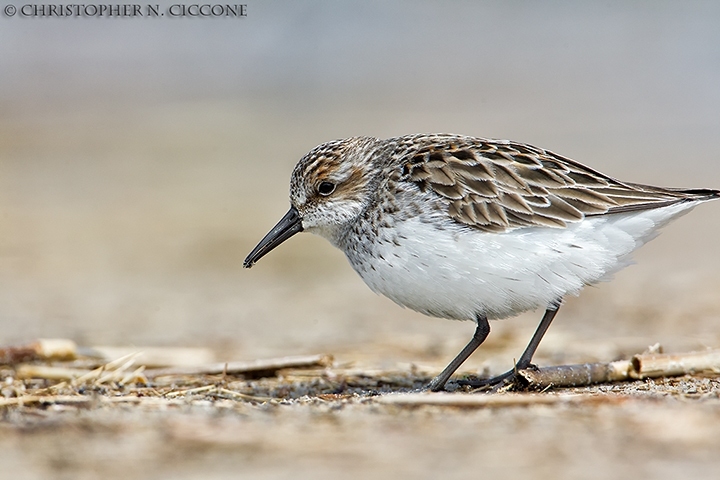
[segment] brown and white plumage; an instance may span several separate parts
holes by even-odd
[[[565,295],[576,294],[585,286],[605,279],[629,263],[632,252],[656,235],[659,228],[704,201],[720,198],[719,190],[665,188],[622,182],[560,155],[527,144],[454,135],[409,135],[382,140],[366,136],[333,141],[316,147],[298,162],[291,177],[291,210],[248,256],[244,266],[249,267],[278,244],[303,229],[321,235],[345,252],[349,262],[370,287],[401,305],[432,316],[477,321],[475,338],[431,385],[434,390],[442,387],[449,376],[489,333],[488,319],[512,316],[540,306],[549,309],[535,338],[521,358],[521,368],[528,365],[536,346]]]
[[[413,145],[403,166],[403,179],[415,183],[423,190],[430,189],[448,201],[448,214],[455,220],[483,231],[503,232],[513,228],[537,226],[562,227],[589,216],[637,211],[661,207],[684,201],[714,198],[718,193],[712,190],[678,190],[621,182],[572,160],[549,151],[521,143],[444,135],[412,136]]]

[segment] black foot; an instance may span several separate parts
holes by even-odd
[[[448,381],[440,385],[434,380],[419,389],[415,390],[417,393],[424,392],[452,392],[456,391],[460,387],[459,383],[453,380]]]
[[[497,376],[485,379],[474,379],[476,378],[456,380],[459,386],[464,386],[487,391],[495,392],[506,389],[510,390],[521,389],[525,387],[527,382],[517,373],[526,369],[538,369],[535,365],[531,364],[522,369],[514,369]]]

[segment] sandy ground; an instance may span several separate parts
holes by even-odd
[[[338,478],[468,478],[480,474],[492,478],[712,478],[718,467],[717,450],[720,434],[715,426],[720,418],[719,384],[716,379],[709,394],[669,394],[673,385],[648,384],[616,391],[596,390],[597,403],[466,409],[442,407],[406,408],[355,399],[343,402],[315,399],[271,405],[251,405],[247,402],[192,400],[163,409],[132,406],[81,410],[52,408],[33,414],[10,412],[1,428],[2,466],[16,478],[38,479],[53,478]]]
[[[43,337],[70,338],[83,345],[207,347],[222,361],[320,353],[333,354],[339,365],[404,372],[441,370],[472,335],[472,323],[432,319],[401,308],[369,291],[340,254],[320,238],[300,234],[246,271],[242,259],[286,211],[288,178],[296,159],[323,140],[362,134],[382,136],[441,131],[526,141],[561,153],[623,180],[671,186],[720,188],[717,44],[717,8],[708,3],[685,10],[669,2],[650,13],[642,6],[539,7],[526,13],[506,2],[485,7],[459,2],[450,11],[433,3],[388,7],[370,2],[350,15],[345,11],[269,2],[255,7],[246,23],[79,21],[2,19],[0,67],[0,344],[17,344]],[[97,404],[11,407],[0,410],[0,470],[18,479],[151,478],[458,478],[481,477],[558,478],[713,478],[720,469],[720,397],[717,376],[639,382],[584,390],[599,401],[511,407],[454,408],[386,406],[366,391],[341,399],[318,397],[312,385],[299,384],[309,396],[280,392],[272,403],[197,397],[151,406]],[[670,226],[636,255],[637,264],[566,302],[534,359],[541,365],[616,360],[637,353],[658,342],[670,353],[720,347],[720,258],[717,254],[720,204],[705,204]],[[520,355],[541,314],[537,312],[492,324],[490,339],[462,368],[465,373],[502,372]]]

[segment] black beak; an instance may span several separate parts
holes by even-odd
[[[303,231],[302,221],[296,208],[293,206],[277,224],[259,243],[245,259],[243,265],[244,268],[250,268],[261,258],[283,242],[297,233]]]

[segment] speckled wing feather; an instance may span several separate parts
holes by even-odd
[[[449,215],[458,222],[491,232],[501,232],[519,227],[534,226],[565,227],[568,223],[577,222],[588,216],[628,212],[662,207],[683,201],[706,199],[717,195],[717,191],[668,189],[621,182],[567,158],[526,144],[478,139],[470,137],[433,136],[423,139],[411,138],[415,145],[421,144],[420,148],[407,154],[407,161],[403,165],[403,180],[416,183],[422,191],[432,190],[447,201]]]

